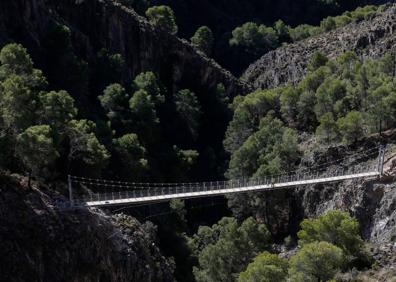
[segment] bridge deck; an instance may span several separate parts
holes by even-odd
[[[198,197],[203,197],[255,191],[259,191],[274,190],[282,188],[289,188],[302,185],[317,184],[341,181],[351,179],[375,177],[380,175],[380,173],[376,171],[372,171],[346,175],[332,176],[314,179],[309,179],[285,182],[253,185],[242,187],[234,186],[235,182],[225,182],[221,185],[209,186],[177,187],[172,188],[174,192],[170,193],[158,190],[153,190],[146,193],[149,195],[137,197],[128,197],[128,193],[125,197],[120,196],[117,200],[112,196],[101,198],[101,195],[97,194],[98,200],[83,201],[83,206],[94,207],[101,207],[122,205],[129,204],[138,204],[142,203],[159,202],[174,199],[186,199]]]

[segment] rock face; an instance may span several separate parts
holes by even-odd
[[[294,212],[294,214],[306,217],[314,217],[323,213],[328,210],[337,209],[348,211],[358,219],[360,223],[363,238],[372,242],[382,244],[396,242],[396,185],[394,181],[395,175],[394,169],[387,165],[395,156],[395,144],[394,146],[395,135],[386,140],[389,143],[386,154],[385,176],[380,179],[357,180],[353,180],[327,185],[318,185],[297,189],[295,195],[295,200],[300,204],[299,212]],[[310,165],[334,161],[349,155],[348,159],[339,165],[346,167],[359,163],[376,165],[377,160],[375,152],[370,153],[370,157],[364,154],[356,154],[356,152],[364,151],[376,145],[380,140],[375,138],[364,141],[353,148],[344,146],[331,148],[322,152],[314,152],[303,161]],[[335,166],[328,165],[327,171],[335,170]]]
[[[343,53],[350,50],[354,51],[363,57],[378,57],[383,55],[388,52],[396,53],[396,38],[395,34],[396,26],[396,5],[394,4],[387,7],[384,11],[379,13],[372,19],[350,24],[344,27],[292,44],[277,49],[266,54],[257,61],[248,67],[243,75],[243,79],[254,86],[254,88],[270,88],[289,83],[295,84],[301,80],[306,73],[307,63],[314,52],[320,51],[331,58],[334,58]]]
[[[188,88],[198,94],[209,92],[215,88],[219,82],[224,84],[228,95],[232,96],[245,93],[250,87],[234,77],[227,71],[221,68],[217,63],[198,52],[187,42],[154,27],[132,10],[126,8],[110,0],[18,0],[14,1],[0,1],[0,46],[9,40],[19,42],[29,49],[35,59],[39,62],[47,55],[40,53],[42,44],[51,23],[56,22],[67,26],[71,29],[73,47],[78,56],[90,64],[93,60],[96,54],[101,48],[105,48],[114,53],[121,53],[125,59],[130,72],[128,76],[133,77],[143,71],[155,71],[171,90],[178,90],[182,88]]]
[[[173,276],[174,265],[160,254],[155,238],[155,230],[153,225],[147,223],[143,225],[131,217],[122,215],[108,216],[102,213],[89,212],[85,210],[69,212],[60,212],[54,209],[51,203],[50,198],[43,187],[39,190],[26,188],[19,177],[11,177],[0,174],[0,239],[1,243],[0,254],[0,281],[126,281],[174,281]]]

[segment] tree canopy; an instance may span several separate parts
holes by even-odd
[[[191,43],[195,46],[200,50],[210,56],[212,52],[214,41],[213,33],[212,32],[210,28],[206,26],[201,26],[201,27],[197,29],[197,30],[191,39]]]
[[[176,109],[179,114],[181,118],[186,124],[191,134],[196,139],[198,135],[198,131],[201,119],[202,114],[201,107],[197,98],[194,93],[187,89],[183,89],[178,92],[175,96],[175,101]]]
[[[340,271],[344,261],[343,253],[341,249],[327,242],[318,242],[316,241],[305,245],[291,258],[290,263],[289,274],[291,281],[302,282],[328,281],[334,278],[335,274]]]
[[[146,16],[153,25],[156,26],[173,34],[176,34],[178,30],[177,24],[176,23],[176,19],[173,10],[168,6],[163,5],[159,6],[155,6],[148,8],[146,12],[145,11]]]
[[[37,125],[28,128],[17,136],[17,141],[16,152],[22,162],[28,170],[30,175],[31,174],[34,176],[39,176],[43,177],[48,175],[49,171],[48,170],[50,167],[59,156],[59,154],[56,149],[53,141],[51,129],[48,125]]]
[[[268,252],[263,252],[254,258],[253,262],[250,263],[245,271],[240,273],[238,280],[238,282],[249,282],[253,281],[258,282],[279,282],[286,281],[287,275],[288,263],[286,259],[282,258],[275,254],[272,254]]]
[[[199,267],[194,268],[194,275],[197,281],[236,281],[240,272],[246,268],[250,260],[259,253],[269,248],[270,235],[264,224],[260,224],[252,218],[247,218],[240,226],[234,218],[224,218],[211,227],[200,227],[197,234],[192,237],[190,241],[190,246],[199,261]]]
[[[277,47],[278,43],[278,38],[276,32],[272,27],[268,27],[264,25],[259,25],[255,23],[251,22],[247,22],[241,26],[236,28],[232,32],[232,37],[229,42],[231,46],[239,46],[245,48],[247,52],[250,52],[257,55],[260,55],[264,53]]]
[[[68,125],[67,132],[68,137],[70,141],[70,149],[68,157],[70,162],[75,164],[75,168],[79,168],[79,164],[82,164],[88,168],[92,168],[95,173],[100,172],[106,165],[109,158],[109,153],[105,147],[99,141],[95,135],[94,132],[96,128],[95,124],[91,121],[85,120],[71,120]]]
[[[298,233],[299,240],[299,244],[303,245],[317,241],[325,241],[333,244],[342,249],[346,255],[357,256],[362,250],[363,242],[360,236],[359,225],[356,218],[351,218],[348,213],[337,210],[332,210],[322,215],[315,219],[304,219],[301,224],[301,229]]]

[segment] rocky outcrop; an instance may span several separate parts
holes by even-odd
[[[198,94],[210,92],[220,83],[224,84],[228,95],[232,96],[245,93],[250,89],[248,85],[241,82],[221,67],[214,61],[198,51],[186,41],[180,39],[162,30],[155,28],[132,10],[110,0],[18,0],[14,1],[0,1],[0,44],[11,40],[19,42],[26,46],[39,64],[46,55],[41,48],[49,25],[54,21],[68,26],[72,33],[73,48],[79,57],[89,63],[93,61],[98,50],[105,48],[114,53],[121,53],[125,59],[130,72],[128,76],[133,77],[143,71],[151,70],[158,74],[171,90],[177,90],[181,88],[188,88]]]
[[[161,255],[157,245],[154,225],[147,223],[142,225],[135,219],[129,216],[121,215],[110,216],[98,211],[89,211],[85,210],[62,212],[55,210],[51,203],[51,199],[54,195],[53,189],[49,190],[45,187],[29,189],[23,183],[24,179],[17,176],[8,176],[0,173],[0,239],[1,243],[0,254],[0,281],[145,281],[174,281],[173,274],[174,264]]]
[[[315,217],[323,213],[328,210],[337,209],[348,211],[358,219],[360,223],[362,235],[365,239],[375,243],[382,244],[396,242],[396,185],[394,181],[396,171],[390,166],[385,166],[385,174],[381,179],[353,180],[327,185],[318,185],[299,188],[295,194],[295,199],[299,204],[300,210],[293,214],[305,217]],[[368,164],[375,165],[377,161],[376,153],[372,152],[369,157],[365,154],[356,154],[356,152],[366,151],[368,148],[372,148],[379,142],[389,142],[386,154],[387,165],[396,154],[395,147],[395,136],[393,135],[383,139],[376,137],[370,138],[352,147],[341,146],[337,147],[333,147],[320,152],[315,150],[308,154],[302,162],[306,165],[312,166],[322,163],[333,163],[338,165],[328,165],[325,172],[330,172],[340,166],[346,167],[354,165],[358,163],[362,165]],[[347,157],[343,164],[336,160]]]
[[[378,57],[383,55],[388,52],[396,53],[396,38],[395,34],[396,26],[396,5],[389,5],[383,12],[380,12],[372,19],[350,24],[344,27],[292,44],[281,47],[264,55],[263,57],[248,67],[243,76],[243,79],[252,84],[256,88],[270,88],[289,83],[295,84],[301,80],[306,73],[307,64],[312,54],[317,51],[320,51],[333,59],[344,52],[351,50],[363,57]]]

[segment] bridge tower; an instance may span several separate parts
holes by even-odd
[[[68,182],[69,198],[70,204],[73,205],[73,199],[72,186],[72,182],[71,175],[68,175]]]
[[[385,146],[383,145],[382,144],[379,148],[378,166],[378,171],[380,174],[381,177],[383,173],[384,162],[385,150]]]

